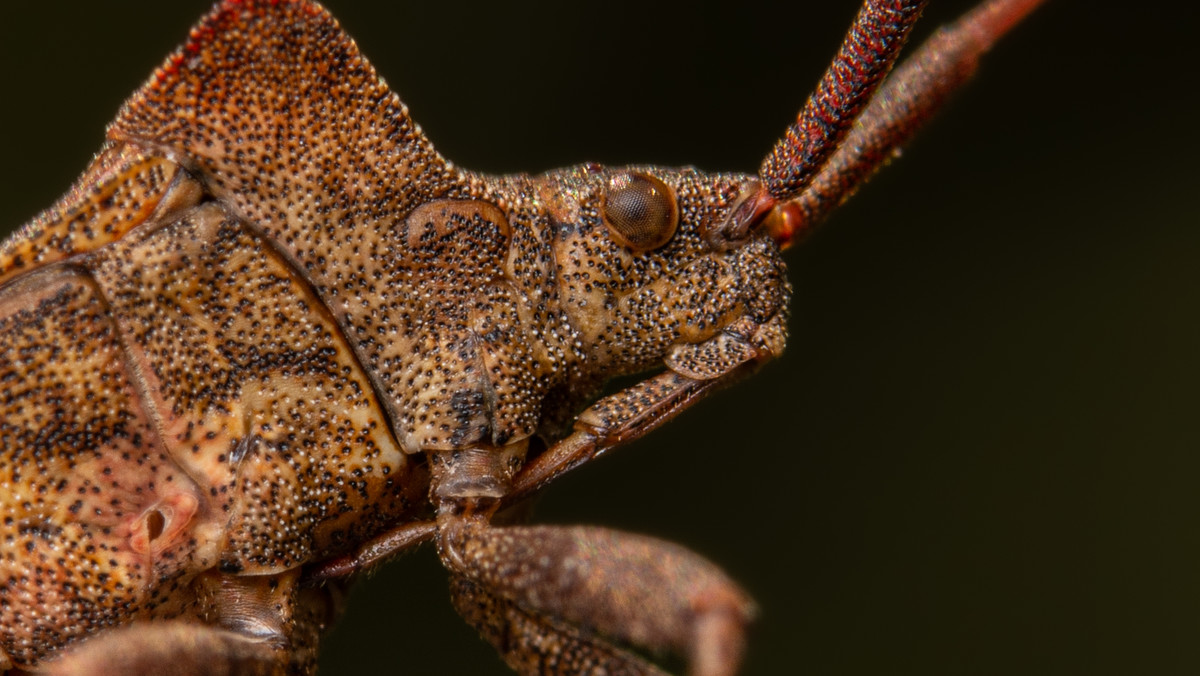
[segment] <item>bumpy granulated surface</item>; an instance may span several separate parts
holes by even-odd
[[[765,236],[717,252],[705,237],[753,184],[748,176],[643,167],[610,170],[588,165],[539,176],[485,177],[457,169],[440,156],[335,21],[314,2],[228,2],[216,8],[124,108],[109,130],[110,143],[71,192],[0,247],[0,441],[0,479],[7,487],[0,506],[0,655],[25,666],[97,630],[144,618],[205,618],[214,591],[198,592],[200,576],[284,575],[307,563],[337,555],[390,526],[429,515],[427,453],[468,449],[502,453],[519,463],[530,435],[559,436],[564,423],[610,377],[669,364],[692,379],[714,378],[783,349],[789,288],[778,250]],[[605,191],[633,180],[667,190],[678,229],[629,248],[604,220]],[[621,421],[654,404],[650,386],[619,399]]]

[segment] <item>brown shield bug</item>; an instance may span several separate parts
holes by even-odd
[[[399,85],[399,88],[402,94],[406,91],[406,87],[401,82],[396,79],[399,75],[393,75],[393,82]],[[443,145],[439,143],[439,149],[445,150],[447,155],[459,159]],[[445,135],[438,134],[440,135],[433,135],[434,140],[437,141]],[[381,67],[381,71],[385,73],[392,72],[385,68]],[[370,48],[365,51],[369,54],[371,54]],[[425,117],[418,114],[418,118],[424,119],[422,118]],[[713,165],[716,166],[730,166],[728,165]],[[735,166],[743,166],[742,164],[738,164]],[[463,163],[471,166],[468,162]],[[406,101],[409,99],[406,95]]]

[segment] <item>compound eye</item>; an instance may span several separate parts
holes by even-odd
[[[657,178],[643,173],[623,173],[611,179],[601,207],[602,218],[619,243],[634,249],[644,251],[657,248],[669,241],[677,227],[679,218],[678,207],[673,193],[667,185]]]

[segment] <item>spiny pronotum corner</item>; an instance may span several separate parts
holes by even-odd
[[[311,673],[321,633],[336,616],[347,580],[386,557],[431,539],[449,572],[455,608],[521,673],[661,673],[640,651],[682,655],[694,675],[715,676],[736,672],[753,602],[715,566],[675,544],[600,528],[503,526],[492,519],[561,474],[659,426],[700,397],[743,376],[784,349],[790,290],[781,251],[855,189],[970,74],[980,53],[1038,2],[993,0],[938,34],[880,88],[925,3],[866,1],[830,71],[756,176],[643,166],[609,168],[588,164],[539,175],[488,176],[461,169],[442,158],[332,17],[313,1],[227,1],[219,4],[122,110],[108,130],[108,142],[72,190],[0,247],[1,481],[0,666],[63,673]],[[644,380],[595,401],[607,379],[645,371]]]

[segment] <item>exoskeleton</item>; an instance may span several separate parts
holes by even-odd
[[[755,175],[708,173],[689,168],[579,166],[540,175],[491,176],[464,170],[442,158],[329,13],[308,1],[225,0],[216,7],[119,113],[99,154],[72,190],[0,247],[0,478],[4,483],[0,576],[0,667],[54,672],[311,673],[321,633],[335,619],[346,580],[392,555],[431,540],[449,572],[454,606],[521,673],[662,673],[642,652],[680,655],[695,675],[734,674],[754,604],[732,581],[701,557],[664,541],[598,528],[511,525],[522,502],[556,477],[656,428],[702,396],[746,375],[784,350],[790,289],[781,250],[851,194],[971,72],[980,53],[1038,2],[994,0],[937,35],[879,89],[925,2],[867,1],[820,88]],[[604,397],[604,383],[633,373],[649,375]]]

